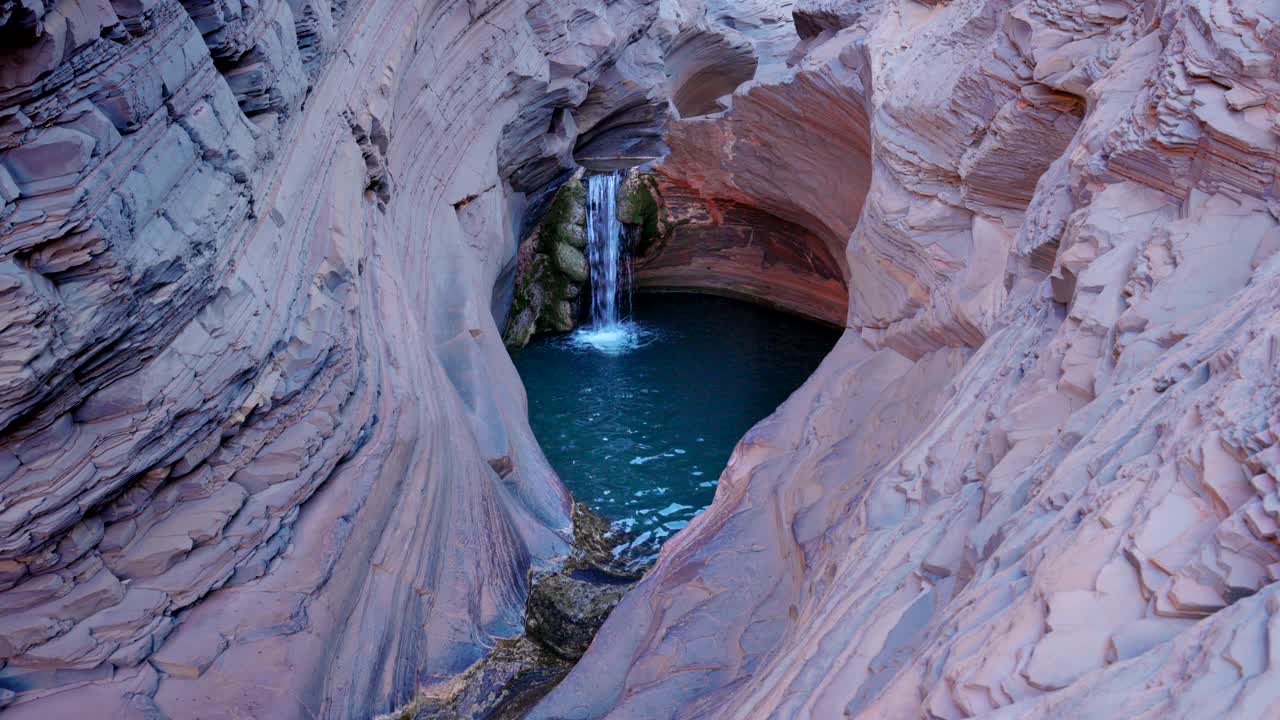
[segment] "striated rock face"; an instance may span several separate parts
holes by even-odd
[[[816,54],[805,65],[777,82],[751,82],[732,98],[732,111],[673,122],[666,137],[671,153],[654,168],[656,186],[671,229],[662,243],[644,249],[634,269],[637,287],[706,290],[762,302],[835,324],[844,324],[850,290],[857,295],[866,278],[852,276],[845,249],[858,218],[872,176],[869,117],[855,51],[830,47]],[[878,269],[861,274],[883,275]]]
[[[416,0],[7,0],[0,3],[0,661],[0,701],[8,717],[69,717],[91,709],[102,717],[367,717],[406,701],[416,688],[459,671],[521,625],[527,570],[568,551],[570,503],[528,430],[522,392],[491,311],[492,289],[510,281],[520,239],[587,144],[601,158],[624,155],[633,111],[660,118],[670,89],[663,53],[706,13],[646,0],[560,2]]]
[[[531,715],[540,718],[769,717],[944,718],[1268,718],[1280,711],[1273,649],[1280,610],[1280,387],[1280,63],[1280,8],[1258,0],[1173,0],[1165,2],[800,1],[795,8],[798,37],[791,74],[742,87],[722,115],[678,121],[667,138],[672,154],[656,171],[714,208],[728,202],[798,225],[841,256],[849,291],[846,336],[811,380],[741,442],[721,479],[714,505],[665,546],[656,566],[611,616],[576,669]]]
[[[1272,717],[1280,703],[1270,657],[1280,605],[1280,328],[1280,13],[1268,0],[987,0],[843,2],[828,0],[0,0],[0,704],[7,717],[367,718],[462,670],[522,625],[528,572],[567,554],[571,505],[528,430],[523,397],[497,325],[520,266],[518,248],[578,165],[610,169],[668,156],[652,170],[670,228],[641,262],[640,283],[731,292],[846,324],[846,335],[812,380],[743,440],[721,479],[715,504],[666,546],[657,566],[616,608],[579,665],[532,717]],[[557,243],[548,259],[572,274],[577,260]]]
[[[781,219],[753,205],[717,198],[706,198],[660,173],[633,177],[619,202],[624,206],[621,216],[631,227],[636,239],[632,269],[633,286],[641,290],[674,290],[721,294],[802,314],[840,327],[845,322],[848,293],[841,264],[817,236],[800,226]]]

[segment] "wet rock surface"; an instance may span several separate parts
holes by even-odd
[[[634,582],[617,579],[603,573],[583,570],[569,573],[554,573],[534,578],[527,605],[526,630],[530,637],[566,659],[579,659],[612,610]]]
[[[616,557],[612,549],[627,541],[602,518],[580,504],[575,509],[575,552],[563,567],[554,570],[532,571],[526,607],[525,628],[527,637],[567,660],[577,660],[585,653],[599,629],[624,595],[638,582],[646,568],[633,562],[626,556]]]
[[[485,658],[450,682],[447,686],[424,694],[408,707],[388,716],[386,720],[519,720],[567,674],[573,664],[524,637],[511,640],[500,640]]]

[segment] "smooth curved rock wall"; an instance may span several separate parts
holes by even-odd
[[[0,703],[9,717],[67,717],[90,709],[110,717],[366,717],[404,702],[416,688],[463,670],[499,637],[520,631],[527,568],[567,552],[570,503],[528,430],[523,395],[491,314],[491,288],[515,260],[517,239],[570,166],[577,137],[620,110],[607,89],[624,79],[638,96],[662,97],[667,82],[660,57],[686,21],[654,3],[268,0],[257,4],[221,0],[23,0],[0,3],[0,314],[0,347]]]
[[[0,0],[0,527],[0,705],[12,716],[366,717],[467,666],[498,636],[518,632],[527,568],[566,552],[569,503],[529,433],[518,379],[503,349],[490,305],[523,236],[574,163],[629,164],[672,150],[657,171],[711,208],[727,204],[801,228],[837,262],[848,290],[845,337],[812,380],[743,440],[721,480],[715,505],[666,546],[655,570],[621,604],[579,667],[534,713],[540,717],[1269,717],[1278,702],[1270,655],[1277,605],[1277,368],[1280,18],[1265,0],[856,2],[586,2],[394,0]],[[745,78],[751,44],[756,79],[726,100],[701,79],[722,61]],[[679,92],[729,110],[666,124]],[[700,39],[692,64],[666,55],[679,37]]]
[[[872,178],[870,130],[857,49],[831,46],[815,53],[786,77],[774,83],[759,79],[743,85],[722,112],[672,121],[664,138],[671,152],[652,168],[668,230],[661,242],[643,249],[635,264],[635,283],[642,288],[708,291],[756,301],[841,326],[860,293],[873,291],[879,273],[865,273],[855,281],[846,252],[847,239],[854,230]],[[761,65],[760,76],[775,73],[767,62]]]
[[[1269,718],[1280,704],[1274,658],[1280,573],[1278,536],[1280,308],[1280,17],[1274,4],[1249,0],[1078,2],[999,1],[845,3],[803,0],[795,6],[800,41],[793,78],[740,90],[725,117],[681,122],[672,130],[669,168],[714,195],[761,207],[847,246],[849,311],[846,335],[810,381],[741,441],[721,479],[714,504],[664,547],[656,566],[612,615],[577,668],[532,714],[540,718],[770,717]],[[854,107],[866,134],[816,134],[800,120],[805,99],[770,107],[759,101],[792,92],[814,75],[827,80],[818,118],[835,103]],[[854,174],[866,167],[865,202],[827,203]],[[867,162],[830,164],[805,154],[801,137],[828,155],[861,154]],[[770,171],[792,172],[789,158],[815,176],[765,185]]]
[[[840,262],[816,235],[796,224],[785,221],[755,206],[717,198],[712,200],[659,174],[653,177],[651,193],[658,208],[658,236],[645,242],[643,227],[632,262],[632,284],[637,290],[686,291],[718,294],[758,303],[819,320],[835,326],[843,326],[847,312],[848,292]]]

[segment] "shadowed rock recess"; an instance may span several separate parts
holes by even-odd
[[[615,609],[576,666],[528,718],[1276,718],[1280,713],[1280,146],[1280,4],[1259,0],[0,0],[0,713],[11,718],[366,718],[434,693],[499,645],[497,674],[523,628],[529,578],[564,563],[574,543],[572,503],[530,433],[521,383],[503,344],[527,242],[576,170],[647,166],[625,212],[638,237],[637,286],[731,293],[845,326],[843,338],[810,381],[742,440],[721,477],[714,504],[666,544],[656,564]]]

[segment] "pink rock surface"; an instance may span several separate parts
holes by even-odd
[[[612,615],[577,668],[531,715],[538,718],[784,717],[789,718],[1267,718],[1280,716],[1280,687],[1271,658],[1277,615],[1277,464],[1280,277],[1280,64],[1280,16],[1274,3],[1203,0],[1166,3],[822,2],[798,2],[793,75],[740,88],[723,116],[679,122],[668,137],[673,152],[662,168],[711,196],[768,210],[847,248],[848,330],[813,378],[738,444],[710,508],[664,547],[657,565]]]
[[[655,185],[667,233],[632,259],[632,283],[640,290],[688,291],[720,294],[772,306],[842,327],[846,316],[848,292],[839,256],[832,255],[823,240],[798,224],[785,221],[755,206],[721,198],[710,198],[659,173]]]
[[[1272,653],[1278,609],[1280,281],[1280,14],[1267,0],[877,2],[506,0],[0,0],[0,579],[0,707],[12,717],[367,717],[464,668],[521,623],[527,568],[565,553],[570,502],[529,433],[520,382],[500,340],[490,303],[546,190],[577,161],[609,166],[670,153],[656,171],[696,208],[733,209],[688,241],[685,258],[722,248],[730,261],[685,283],[711,289],[735,272],[780,304],[845,323],[845,337],[812,379],[739,444],[709,509],[665,547],[657,566],[621,604],[576,670],[532,715],[546,718],[713,717],[1270,718],[1280,713]],[[750,269],[770,256],[736,237],[762,215],[777,220],[770,247],[824,262],[819,284]]]
[[[402,2],[398,0],[93,0],[0,2],[0,547],[0,704],[7,717],[64,717],[94,707],[113,717],[367,717],[405,702],[416,688],[463,670],[499,637],[521,630],[527,568],[564,555],[570,535],[569,500],[529,432],[522,389],[494,324],[491,295],[548,183],[573,164],[573,149],[589,133],[598,153],[622,152],[616,132],[638,101],[656,116],[670,90],[662,54],[696,18],[655,2]]]

